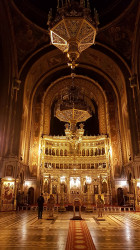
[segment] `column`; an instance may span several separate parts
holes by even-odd
[[[135,179],[133,180],[134,184],[134,201],[135,211],[139,211],[139,208],[137,198],[137,180]]]
[[[64,205],[64,183],[61,183],[60,189],[61,197],[60,203],[59,212],[65,212],[66,210],[65,206]]]
[[[88,212],[92,212],[93,210],[91,203],[90,195],[91,197],[90,193],[91,195],[91,177],[87,177],[86,179],[87,187],[87,202],[86,211]]]
[[[66,210],[65,206],[64,205],[64,192],[65,178],[63,175],[61,178],[60,176],[60,193],[61,197],[59,211],[61,212],[65,212]]]
[[[14,199],[14,210],[16,210],[17,206],[17,181],[15,177],[15,186]]]
[[[0,178],[0,211],[2,211],[2,178]]]
[[[130,84],[131,89],[132,87],[133,94],[134,110],[135,115],[135,119],[132,120],[136,121],[136,127],[138,135],[138,142],[137,149],[140,154],[140,124],[139,115],[138,115],[140,112],[139,102],[138,99],[139,99],[138,94],[138,90],[137,86],[138,78],[136,74],[133,75],[129,78]]]
[[[67,189],[68,193],[67,192],[68,198],[68,203],[70,203],[70,178],[67,178],[67,183],[68,183],[67,185]]]

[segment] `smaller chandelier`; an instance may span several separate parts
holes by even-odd
[[[92,115],[93,108],[89,102],[88,98],[84,97],[83,93],[81,93],[80,89],[74,85],[74,81],[75,73],[71,74],[72,78],[72,85],[68,88],[63,90],[61,94],[61,99],[58,99],[58,100],[55,105],[55,115],[60,121],[67,122],[67,124],[65,124],[65,132],[66,138],[69,142],[71,144],[71,148],[70,153],[72,155],[76,154],[76,152],[78,145],[82,140],[82,138],[84,134],[84,125],[81,123],[79,129],[76,127],[77,123],[87,121],[85,120],[89,119]]]
[[[71,128],[73,132],[76,128],[76,124],[79,122],[83,122],[90,118],[92,115],[92,108],[87,102],[87,101],[84,96],[81,92],[79,88],[74,85],[74,76],[76,75],[72,75],[72,84],[69,88],[64,90],[61,94],[61,99],[58,100],[55,105],[55,115],[60,121],[67,122],[71,124]]]
[[[52,14],[52,9],[49,13],[48,18],[48,24],[50,32],[51,43],[58,48],[63,52],[67,54],[69,61],[68,65],[73,69],[77,66],[76,62],[80,55],[82,51],[94,44],[97,31],[97,27],[99,23],[98,19],[98,15],[96,10],[94,10],[94,17],[91,16],[91,11],[89,7],[89,0],[80,0],[80,2],[73,0],[66,0],[64,1],[58,0],[57,12],[54,18]]]

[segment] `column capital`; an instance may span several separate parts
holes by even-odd
[[[15,90],[19,90],[20,88],[21,82],[22,81],[16,78],[14,78],[13,81],[13,89]]]
[[[138,75],[134,74],[129,78],[130,83],[130,87],[133,88],[137,86],[137,76]]]

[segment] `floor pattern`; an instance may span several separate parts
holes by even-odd
[[[85,221],[77,221],[71,220],[69,226],[69,230],[67,240],[66,246],[66,250],[75,250],[79,249],[90,250],[95,250],[95,247],[91,236],[88,228]]]
[[[37,216],[37,212],[33,211],[22,211],[18,212],[0,212],[0,250],[38,250],[42,249],[53,250],[65,250],[68,237],[70,219],[74,216],[72,212],[60,213],[55,213],[54,220],[47,220],[48,214],[44,211],[42,220],[38,220]],[[108,213],[104,214],[104,221],[97,221],[97,214],[93,213],[82,213],[82,217],[84,220],[87,226],[95,246],[96,250],[140,250],[140,213],[130,212]],[[77,230],[80,229],[78,224],[77,226]],[[68,248],[71,250],[73,248]]]

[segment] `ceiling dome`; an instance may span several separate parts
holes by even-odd
[[[15,3],[21,12],[29,19],[34,23],[41,27],[45,29],[47,29],[47,25],[48,15],[50,8],[52,8],[54,14],[54,16],[57,8],[57,0],[46,1],[46,0],[18,0],[14,0]],[[94,7],[96,9],[99,15],[100,24],[99,27],[100,28],[110,23],[123,13],[123,11],[127,9],[131,3],[133,1],[131,0],[103,0],[89,0],[91,9],[91,11],[94,11]],[[80,0],[74,0],[78,2]]]

